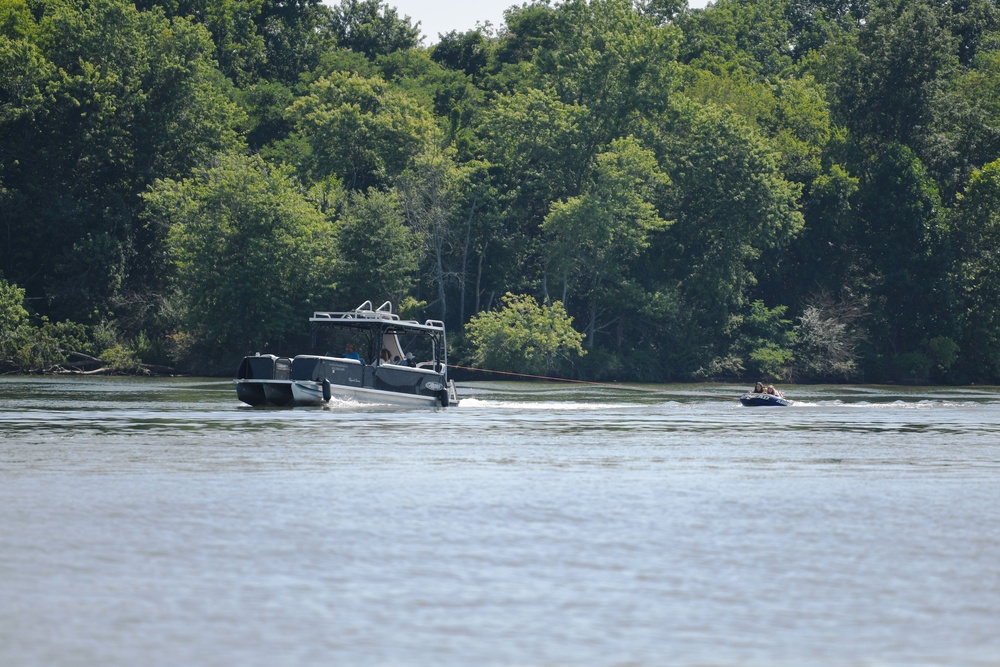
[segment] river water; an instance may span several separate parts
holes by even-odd
[[[786,387],[790,408],[743,408],[734,399],[744,388],[725,384],[648,386],[644,390],[521,383],[460,383],[463,403],[443,411],[405,411],[343,403],[319,408],[263,409],[240,407],[231,382],[211,379],[0,378],[0,665],[692,665],[984,665],[1000,665],[1000,390],[990,388]]]

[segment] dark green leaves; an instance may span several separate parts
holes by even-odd
[[[334,229],[313,205],[305,200],[286,169],[272,168],[260,159],[231,154],[222,156],[212,168],[197,171],[192,177],[179,181],[161,180],[146,196],[152,224],[168,227],[167,247],[174,266],[174,307],[180,316],[176,338],[184,353],[218,370],[234,366],[241,355],[269,349],[277,350],[304,333],[304,320],[313,309],[331,308],[332,283],[337,262]]]

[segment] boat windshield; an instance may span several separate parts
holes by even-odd
[[[371,361],[373,342],[372,332],[368,331],[333,327],[316,327],[313,332],[310,353],[321,356],[354,358],[355,353],[361,361]]]
[[[411,366],[430,367],[438,363],[445,363],[443,333],[431,331],[411,331],[396,326],[387,332],[380,327],[348,327],[332,325],[315,326],[312,337],[311,354],[334,357],[349,357],[351,351],[357,353],[360,360],[366,363],[374,364],[379,360],[382,349],[388,350],[390,363]]]

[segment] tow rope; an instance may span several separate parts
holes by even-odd
[[[449,363],[448,367],[470,371],[526,378],[558,382],[572,383],[605,388],[621,389],[676,396],[689,396],[705,397],[729,400],[740,400],[735,396],[692,392],[688,393],[659,389],[631,385],[571,379],[524,373],[501,371],[482,368],[465,366]]]

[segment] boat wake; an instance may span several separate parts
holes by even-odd
[[[804,408],[843,408],[853,410],[930,410],[946,408],[973,408],[982,404],[975,401],[926,400],[926,399],[906,401],[899,400],[882,402],[834,399],[833,400],[807,401],[797,400],[791,402],[791,407]]]
[[[421,406],[407,406],[385,402],[379,402],[371,400],[361,400],[345,397],[332,397],[329,401],[317,407],[327,411],[344,413],[351,412],[387,412],[418,411],[427,412],[428,408]]]
[[[904,401],[900,400],[885,402],[874,402],[866,401],[848,402],[835,400],[818,403],[816,405],[843,407],[857,409],[884,410],[924,410],[946,408],[967,408],[974,407],[981,404],[975,402],[959,401],[935,400]]]
[[[541,411],[601,411],[619,409],[630,409],[648,407],[637,403],[580,402],[574,401],[507,401],[471,398],[462,398],[458,406],[459,409],[495,409]]]

